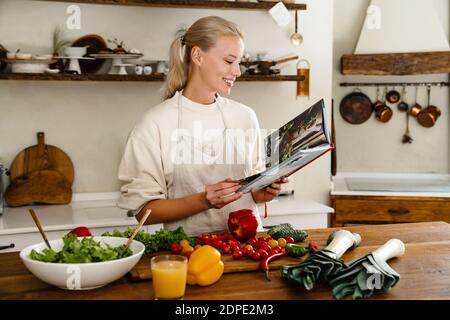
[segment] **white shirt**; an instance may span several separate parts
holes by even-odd
[[[129,135],[119,169],[118,177],[122,184],[118,206],[124,209],[133,210],[136,214],[149,201],[157,199],[169,199],[173,186],[173,170],[174,166],[173,155],[178,125],[178,93],[173,97],[166,100],[147,111],[133,129]],[[251,175],[264,170],[264,151],[257,118],[255,112],[247,106],[226,98],[218,97],[215,103],[209,105],[205,105],[194,102],[182,96],[183,129],[203,138],[203,141],[213,141],[223,132],[224,126],[223,118],[217,103],[219,103],[229,129],[237,129],[247,133],[247,137],[240,146],[244,148],[246,154],[245,167],[246,175]],[[190,233],[196,233],[192,229]]]

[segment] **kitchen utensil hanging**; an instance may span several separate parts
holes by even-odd
[[[394,89],[393,89],[388,92],[387,92],[385,96],[387,101],[393,104],[399,102],[400,98],[400,93]]]
[[[431,86],[427,86],[427,90],[428,102],[427,107],[419,112],[417,116],[417,119],[419,123],[423,126],[427,128],[434,126],[434,125],[438,118],[441,114],[441,112],[439,108],[433,105],[432,106],[430,102],[431,90]]]
[[[375,107],[375,116],[377,120],[384,123],[388,122],[391,118],[393,114],[392,109],[388,106],[387,106],[385,102],[387,98],[387,88],[385,88],[385,93],[383,96],[383,102]]]
[[[406,94],[406,88],[404,85],[402,88],[401,95],[401,99],[398,105],[397,104],[397,109],[400,111],[404,112],[409,110],[409,105],[404,101]]]
[[[298,12],[299,11],[295,10],[295,32],[290,36],[290,40],[292,44],[297,46],[301,44],[303,41],[303,36],[299,33],[298,32]]]
[[[353,92],[345,96],[342,100],[340,104],[340,113],[344,120],[352,124],[360,124],[368,120],[371,115],[373,110],[371,101],[369,97],[360,90],[361,89],[356,88]]]
[[[418,93],[419,89],[420,88],[416,87],[415,96],[415,101],[414,105],[410,108],[409,113],[411,116],[416,117],[422,109],[422,107],[418,102]]]
[[[412,143],[413,139],[410,134],[409,129],[409,121],[410,113],[408,112],[406,112],[406,130],[402,138],[402,143],[406,144],[407,143]]]
[[[373,104],[372,106],[375,111],[375,108],[379,106],[384,104],[383,101],[380,100],[380,94],[379,96],[380,90],[378,86],[376,88],[376,100]]]
[[[299,81],[297,81],[297,92],[296,94],[297,98],[306,96],[309,97],[310,93],[309,91],[310,87],[310,65],[309,61],[305,59],[302,59],[297,62],[297,75],[299,76],[303,76],[305,80]],[[301,63],[306,63],[306,67],[301,67]]]

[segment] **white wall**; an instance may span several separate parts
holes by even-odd
[[[343,54],[353,53],[355,48],[364,19],[369,0],[334,0],[334,21],[333,86],[334,110],[337,144],[337,157],[338,171],[345,172],[384,172],[407,173],[448,173],[450,169],[449,152],[449,92],[448,88],[433,88],[431,94],[431,103],[441,108],[442,114],[433,128],[423,128],[414,118],[410,119],[410,133],[414,140],[412,144],[402,144],[401,140],[406,127],[406,118],[404,113],[398,112],[394,104],[393,108],[394,114],[391,120],[384,124],[375,120],[374,115],[369,120],[359,125],[353,125],[344,121],[339,112],[339,105],[342,98],[354,88],[338,86],[342,82],[397,82],[448,81],[448,75],[444,74],[433,75],[403,76],[341,76],[340,71],[340,59]],[[427,5],[434,6],[448,38],[449,24],[449,2],[444,0],[427,1]],[[360,87],[374,101],[376,93],[375,88],[367,87]],[[414,102],[414,88],[407,88],[407,96],[406,101],[410,104]],[[426,104],[426,89],[421,87],[419,95],[419,104]],[[408,8],[404,8],[398,15],[398,22],[405,20]],[[428,34],[417,34],[417,36],[426,38]],[[405,41],[400,37],[397,41]]]
[[[73,192],[105,192],[118,190],[117,169],[128,132],[143,112],[161,100],[159,89],[163,83],[120,82],[76,82],[0,81],[0,155],[9,165],[16,154],[26,147],[36,143],[36,131],[45,131],[47,143],[60,147],[69,154],[75,166],[76,175]],[[296,82],[236,83],[231,97],[254,108],[263,128],[277,128],[322,97],[329,103],[331,99],[332,28],[333,0],[307,0],[308,10],[299,13],[300,30],[305,38],[303,46],[295,47],[289,43],[289,36],[293,31],[293,23],[285,28],[278,27],[266,11],[173,9],[80,4],[82,17],[82,30],[65,30],[66,38],[73,40],[85,34],[94,33],[110,39],[116,37],[125,41],[127,48],[139,48],[148,59],[166,59],[170,43],[181,23],[189,25],[200,17],[208,15],[219,15],[234,21],[240,25],[246,35],[246,51],[268,51],[271,59],[296,54],[310,60],[312,66],[311,85],[311,99],[295,100]],[[0,43],[11,50],[18,48],[36,53],[51,53],[51,35],[55,25],[65,26],[67,3],[15,0],[1,0],[0,5]],[[293,183],[296,193],[324,203],[328,202],[330,167],[328,155],[309,166],[297,174]],[[295,63],[286,63],[282,69],[282,73],[295,75]]]

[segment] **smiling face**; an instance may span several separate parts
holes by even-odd
[[[192,56],[192,60],[195,66],[196,72],[203,85],[206,86],[208,91],[219,93],[221,95],[229,95],[236,79],[241,75],[239,65],[244,49],[244,44],[242,39],[238,36],[220,36],[217,40],[216,45],[205,52],[197,47],[193,48]]]

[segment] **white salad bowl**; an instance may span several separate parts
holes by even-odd
[[[20,257],[25,265],[31,273],[41,280],[52,285],[65,289],[76,290],[84,290],[93,289],[104,286],[122,277],[136,265],[142,256],[145,250],[145,246],[140,242],[133,240],[130,247],[133,253],[131,256],[115,260],[91,263],[54,263],[32,260],[29,256],[33,249],[40,253],[47,247],[44,242],[26,247],[20,253]],[[100,242],[103,247],[106,244],[115,247],[125,244],[128,240],[128,238],[95,236],[94,240]],[[63,239],[49,241],[53,250],[57,252],[63,248]]]

